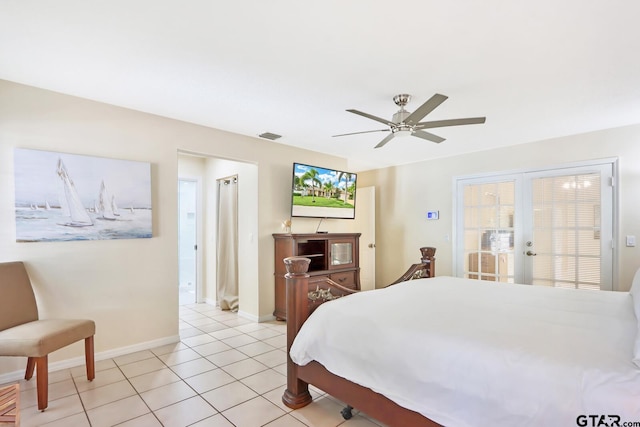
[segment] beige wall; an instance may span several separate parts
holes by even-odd
[[[628,290],[634,273],[640,266],[640,247],[624,247],[624,235],[640,235],[640,125],[632,126],[519,145],[510,147],[371,171],[359,174],[359,185],[375,185],[377,189],[376,198],[376,276],[377,286],[392,283],[410,264],[419,261],[419,246],[436,246],[437,275],[452,275],[453,189],[453,177],[473,174],[541,167],[584,160],[618,157],[619,161],[619,238],[617,242],[619,249],[618,273],[620,290]],[[440,210],[439,221],[427,221],[425,217],[428,210]]]
[[[214,165],[225,159],[256,166],[256,197],[248,203],[257,219],[256,227],[248,215],[247,232],[243,237],[248,255],[257,254],[257,268],[249,268],[243,278],[248,285],[241,295],[246,316],[267,318],[273,310],[273,233],[282,231],[279,224],[289,216],[291,169],[294,161],[348,170],[347,160],[283,145],[50,92],[0,80],[0,201],[0,261],[22,260],[26,262],[35,287],[42,317],[90,317],[97,321],[96,350],[103,358],[177,339],[177,201],[178,151],[202,154]],[[358,186],[376,186],[376,229],[377,259],[376,276],[378,285],[392,282],[409,264],[419,261],[419,246],[432,245],[437,247],[437,271],[439,275],[452,274],[452,244],[444,237],[452,234],[452,181],[454,176],[548,165],[594,158],[620,157],[620,203],[619,276],[625,290],[640,262],[639,249],[623,247],[625,234],[640,235],[639,209],[640,167],[640,125],[396,167],[358,173]],[[38,149],[150,162],[152,166],[153,239],[45,243],[15,243],[15,230],[13,182],[13,147]],[[60,366],[81,361],[82,347],[76,345],[52,354],[51,361]],[[25,367],[22,359],[0,358],[0,384]],[[319,222],[314,219],[294,219],[292,232],[314,232]],[[351,231],[352,221],[329,220],[321,228],[334,232]],[[425,212],[432,209],[440,210],[440,221],[425,221]],[[208,182],[220,176],[206,174]]]
[[[255,286],[246,296],[247,315],[263,319],[273,311],[273,248],[272,233],[281,231],[280,222],[289,216],[292,163],[296,161],[345,169],[347,160],[270,142],[46,91],[0,80],[0,200],[4,201],[0,206],[0,261],[24,260],[34,283],[42,317],[90,317],[97,322],[96,353],[104,357],[177,339],[178,332],[177,259],[177,198],[178,154],[180,150],[228,160],[239,160],[257,165],[257,200],[250,202],[259,207],[251,212],[258,217],[254,237],[259,266],[244,277]],[[13,171],[13,147],[38,149],[112,158],[150,162],[152,174],[153,238],[149,239],[39,243],[15,243]],[[83,350],[79,344],[52,354],[50,361],[79,361]],[[8,374],[24,369],[22,359],[0,358],[0,384]],[[299,221],[294,223],[298,231],[314,231],[317,220]]]

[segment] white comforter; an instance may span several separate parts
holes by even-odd
[[[619,415],[623,421],[640,421],[640,370],[632,362],[632,348],[636,332],[636,321],[629,293],[572,290],[467,280],[449,276],[410,281],[379,290],[359,293],[324,304],[306,321],[291,348],[291,359],[301,366],[315,359],[333,373],[379,392],[404,407],[414,410],[439,423],[448,426],[576,426],[579,415]]]

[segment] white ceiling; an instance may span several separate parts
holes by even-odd
[[[284,135],[278,142],[346,157],[352,172],[631,124],[640,123],[640,2],[633,0],[450,0],[327,0],[321,1],[287,0],[1,0],[0,5],[0,78],[255,137],[265,131]],[[332,138],[336,134],[383,128],[381,124],[344,111],[350,107],[389,119],[397,109],[391,98],[401,92],[414,96],[407,108],[410,112],[437,92],[450,98],[428,116],[429,120],[486,116],[487,124],[435,129],[430,131],[448,139],[439,145],[417,138],[396,138],[380,150],[373,148],[387,133],[378,133]]]

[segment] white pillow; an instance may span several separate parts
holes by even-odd
[[[633,304],[638,326],[636,333],[636,338],[634,346],[633,362],[640,368],[640,269],[637,270],[633,279],[632,284],[630,291],[630,294],[632,298]]]

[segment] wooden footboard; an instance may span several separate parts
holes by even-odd
[[[288,272],[286,276],[287,310],[287,387],[282,398],[283,403],[290,408],[297,409],[310,403],[312,399],[307,386],[312,384],[349,405],[390,426],[407,427],[405,426],[420,427],[427,426],[431,427],[440,425],[417,413],[402,407],[380,394],[331,373],[319,363],[314,361],[304,366],[297,365],[291,359],[289,353],[295,337],[313,309],[322,303],[356,291],[345,288],[328,279],[321,279],[310,282],[307,272],[310,260],[302,257],[291,257],[284,260]],[[309,298],[318,297],[313,304],[309,304]]]
[[[421,263],[411,265],[407,271],[402,276],[388,286],[390,286],[402,282],[415,279],[435,277],[435,256],[436,248],[432,247],[420,247],[421,255]]]

